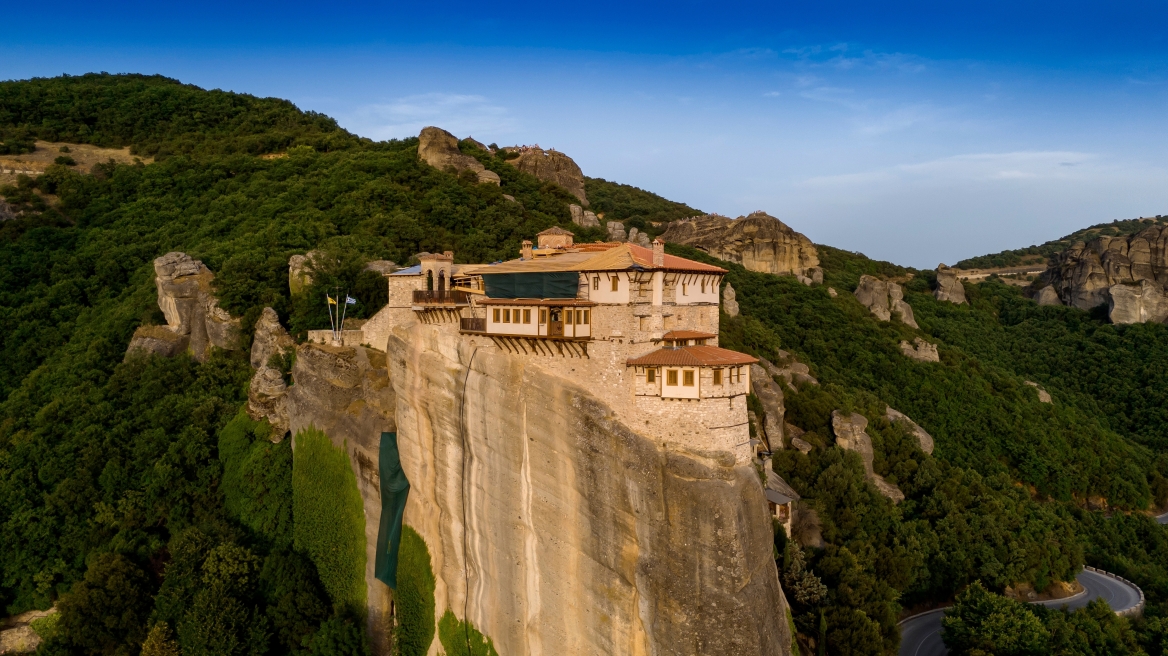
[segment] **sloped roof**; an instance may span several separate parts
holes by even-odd
[[[674,330],[664,333],[662,340],[677,340],[700,339],[711,339],[717,337],[717,335],[698,331],[686,330]]]
[[[772,502],[781,505],[801,498],[799,494],[776,473],[768,466],[765,490],[767,498]]]
[[[714,346],[703,345],[672,348],[662,348],[640,357],[627,360],[627,366],[733,366],[757,363],[758,359],[745,354]]]
[[[630,270],[636,268],[646,270],[660,270],[699,273],[724,274],[726,270],[718,267],[671,255],[665,254],[662,268],[653,266],[653,250],[629,243],[611,244],[585,244],[564,252],[528,260],[518,259],[491,265],[477,267],[465,273],[485,275],[511,273],[580,271],[585,272]],[[596,252],[600,246],[604,247],[601,252]]]
[[[575,234],[558,226],[554,226],[547,229],[538,233],[537,232],[537,237],[547,235],[570,235],[574,236]]]

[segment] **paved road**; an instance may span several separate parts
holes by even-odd
[[[1084,607],[1091,601],[1097,598],[1104,598],[1113,610],[1120,611],[1136,606],[1140,600],[1140,593],[1134,586],[1099,573],[1084,570],[1076,579],[1085,587],[1085,593],[1067,600],[1056,600],[1037,603],[1053,608],[1064,607],[1072,610]],[[899,656],[941,656],[949,653],[941,638],[941,623],[943,611],[935,611],[913,617],[901,624],[901,645],[899,651]],[[1160,516],[1159,520],[1163,523],[1168,523],[1168,516]]]
[[[1168,524],[1168,512],[1156,517],[1156,521],[1160,524]]]

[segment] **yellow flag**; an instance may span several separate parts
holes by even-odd
[[[326,295],[327,301],[328,299],[328,304],[333,305],[337,305],[337,301],[330,296]]]

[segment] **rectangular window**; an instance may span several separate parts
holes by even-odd
[[[531,309],[523,309],[523,324],[531,324]]]
[[[539,312],[539,324],[547,324],[547,310],[542,308]]]
[[[666,386],[677,386],[678,382],[678,371],[670,369],[666,371]]]
[[[497,308],[493,310],[493,323],[501,323],[500,315],[501,317],[501,310]]]
[[[590,311],[588,310],[583,310],[583,324],[588,325],[590,322]]]
[[[694,386],[694,371],[690,370],[683,371],[683,386]]]
[[[503,323],[510,323],[510,313],[511,313],[510,309],[504,309],[503,312]]]
[[[682,283],[681,285],[682,295],[687,295],[687,283]]]
[[[706,294],[706,282],[702,280],[700,289],[702,294]]]
[[[576,310],[575,315],[576,313],[576,324],[581,325],[585,323],[584,316],[584,310]]]
[[[599,289],[600,280],[598,276],[596,276],[592,278],[592,289],[598,291]]]
[[[723,378],[723,369],[713,369],[713,384],[720,386],[723,384],[722,378]]]
[[[611,279],[611,291],[616,292],[619,290],[619,277],[614,275]]]
[[[656,380],[656,370],[651,368],[646,370],[646,382],[649,384],[655,384]]]

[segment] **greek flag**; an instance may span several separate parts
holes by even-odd
[[[356,304],[357,302],[358,301],[350,296],[346,296],[345,301],[346,304],[349,305]]]

